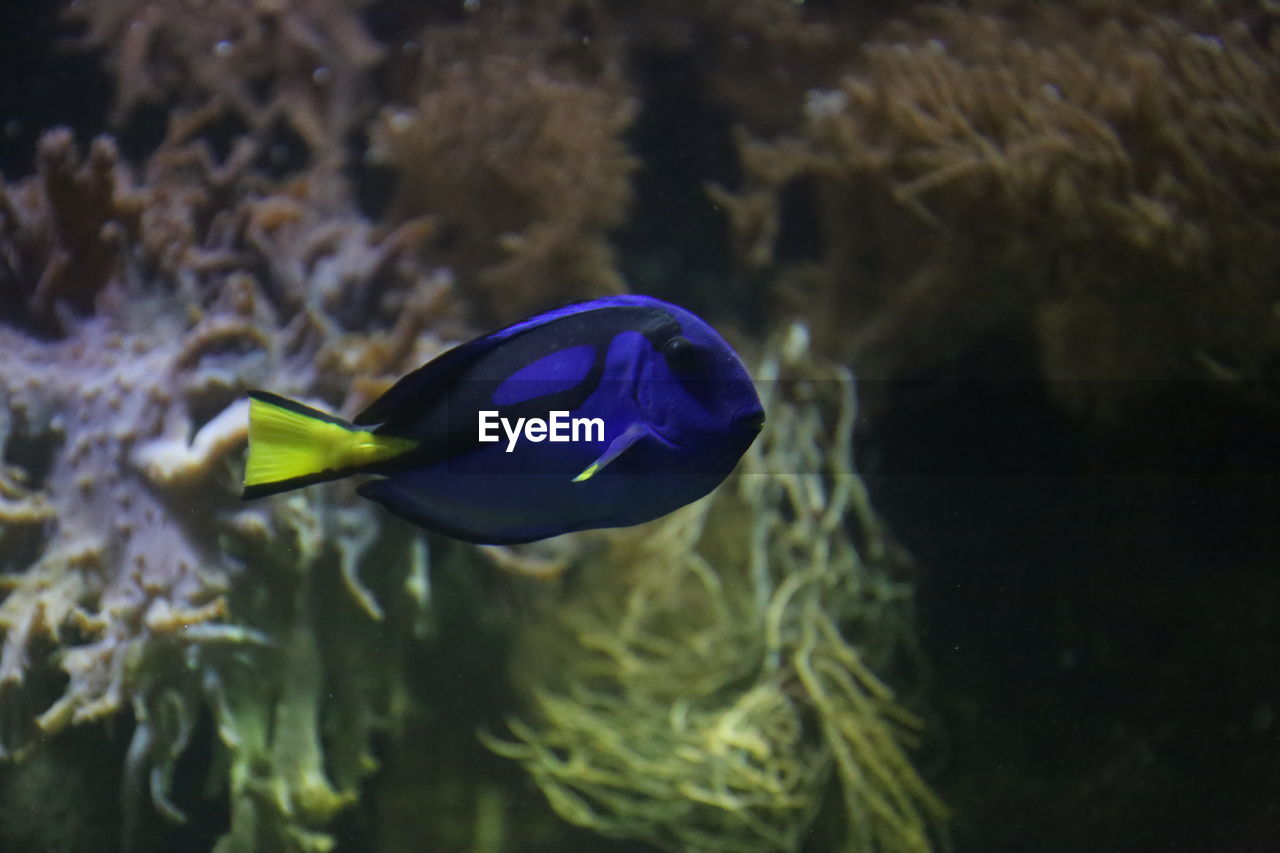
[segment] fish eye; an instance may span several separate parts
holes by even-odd
[[[678,371],[686,370],[692,367],[697,350],[696,346],[686,338],[682,336],[673,336],[663,346],[662,352],[668,364],[674,369]]]

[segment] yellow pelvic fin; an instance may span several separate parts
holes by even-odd
[[[581,482],[589,479],[595,475],[600,469],[600,465],[597,463],[593,463],[583,470],[583,471],[573,478],[572,482]]]
[[[636,422],[631,424],[618,436],[611,443],[604,453],[580,473],[573,478],[572,482],[583,482],[592,478],[602,469],[633,445],[637,441],[652,435],[650,428],[645,424]]]
[[[400,455],[416,446],[413,440],[376,434],[350,425],[322,412],[274,395],[256,392],[251,395],[249,415],[248,450],[244,481],[247,488],[331,473],[335,476]]]

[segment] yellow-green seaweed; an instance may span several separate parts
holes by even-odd
[[[665,849],[697,851],[797,850],[825,804],[833,775],[839,783],[841,814],[833,817],[843,850],[928,850],[946,811],[910,764],[903,746],[921,725],[874,673],[904,648],[910,627],[910,588],[888,571],[892,549],[853,465],[851,443],[855,412],[854,381],[847,370],[812,358],[804,328],[795,325],[758,370],[769,421],[736,475],[713,496],[652,525],[611,535],[605,556],[590,562],[552,617],[525,632],[517,665],[534,712],[509,722],[514,741],[483,735],[493,750],[522,762],[562,818],[607,836],[641,839]]]

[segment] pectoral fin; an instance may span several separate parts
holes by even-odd
[[[602,455],[574,478],[572,482],[583,482],[595,476],[598,472],[623,453],[637,441],[652,434],[648,426],[642,423],[637,422],[632,424],[614,439]]]

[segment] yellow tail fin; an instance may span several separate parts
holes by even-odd
[[[248,453],[244,478],[244,498],[255,498],[343,476],[370,464],[392,458],[413,448],[417,442],[402,438],[379,435],[353,426],[331,415],[268,392],[254,391],[250,393]]]

